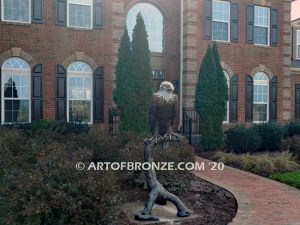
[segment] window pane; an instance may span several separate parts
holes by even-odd
[[[254,121],[258,121],[263,122],[267,121],[267,104],[254,104],[253,107],[253,117]]]
[[[3,122],[29,122],[29,100],[5,100],[5,107],[4,105],[5,111],[5,121]]]
[[[29,0],[4,0],[4,20],[8,20],[18,22],[29,22]]]
[[[253,101],[256,103],[267,103],[268,101],[268,86],[266,85],[254,85],[254,97]]]
[[[136,22],[136,16],[140,11],[142,15],[145,23],[146,29],[148,35],[149,47],[151,52],[163,52],[164,26],[164,20],[163,16],[159,10],[154,6],[150,4],[146,3],[141,3],[134,5],[129,11],[127,15],[126,22],[126,23],[131,41],[132,39],[132,35]]]
[[[298,57],[296,58],[300,58],[300,45],[298,45]]]
[[[254,29],[254,42],[255,44],[268,45],[268,28],[260,27],[255,26]]]
[[[91,22],[91,6],[84,5],[70,4],[69,5],[69,26],[83,28],[90,28],[92,27]]]
[[[75,122],[79,122],[90,123],[91,121],[91,101],[77,101],[71,100],[73,101],[69,101],[69,121]]]
[[[220,21],[229,22],[229,18],[230,18],[229,14],[230,8],[230,4],[228,2],[224,1],[213,1],[213,6],[212,4],[213,10],[213,18],[214,22],[216,20]]]
[[[213,36],[213,40],[226,41],[228,41],[228,23],[218,22],[213,22],[213,30],[212,34]]]
[[[269,25],[269,8],[265,7],[261,7],[255,6],[254,14],[255,16],[255,25],[258,26],[263,26],[268,27]]]

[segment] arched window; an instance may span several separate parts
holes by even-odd
[[[253,82],[254,82],[253,95],[253,121],[256,122],[267,122],[269,119],[269,91],[269,79],[267,75],[263,72],[259,72],[254,75]]]
[[[68,68],[67,73],[67,121],[72,122],[78,122],[91,124],[93,120],[92,116],[92,97],[93,99],[92,92],[92,82],[93,84],[92,70],[90,66],[84,62],[80,61],[76,61],[71,64]]]
[[[229,97],[230,89],[229,91],[230,86],[230,82],[229,73],[228,75],[227,71],[223,70],[224,76],[225,76],[228,88],[228,95]],[[228,99],[226,106],[227,104],[226,114],[223,122],[226,123],[230,122],[229,121],[229,101]]]
[[[129,11],[127,15],[126,22],[127,28],[131,39],[132,41],[132,36],[133,30],[136,24],[136,16],[137,16],[140,11],[142,15],[145,23],[146,29],[148,35],[149,47],[151,52],[155,52],[162,53],[163,51],[164,23],[164,19],[162,14],[156,7],[151,4],[145,3],[141,3],[134,5]]]
[[[2,100],[1,98],[2,108],[2,117],[1,119],[2,123],[26,123],[31,122],[31,97],[31,70],[29,65],[26,61],[21,58],[13,57],[5,61],[2,66],[2,83],[1,92]]]

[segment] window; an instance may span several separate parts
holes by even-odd
[[[254,44],[261,45],[269,45],[270,27],[270,9],[266,7],[256,6],[254,8]]]
[[[254,122],[266,122],[270,119],[268,117],[269,105],[269,81],[268,77],[265,73],[261,72],[259,72],[255,74],[254,78],[253,99],[253,118]]]
[[[2,100],[1,98],[2,108],[2,117],[1,119],[2,123],[24,123],[31,122],[31,108],[30,110],[31,100],[30,98],[31,94],[31,72],[29,64],[23,59],[14,57],[7,60],[3,63],[2,68],[2,83],[1,92]]]
[[[300,30],[297,30],[297,46],[296,44],[297,48],[297,59],[300,59]]]
[[[226,106],[227,104],[226,114],[224,118],[224,122],[223,120],[224,123],[229,123],[229,101],[228,99]],[[228,90],[228,96],[230,92],[229,87],[230,89],[230,84],[229,73],[228,75],[227,71],[224,70],[223,72],[227,82]]]
[[[30,21],[31,15],[30,17],[31,9],[31,0],[1,0],[1,5],[2,5],[1,9],[2,9],[1,13],[2,17],[2,21],[17,22],[24,23],[28,23],[32,22]]]
[[[164,71],[160,70],[152,70],[153,79],[158,79],[162,80],[165,79]]]
[[[155,52],[162,53],[163,51],[163,42],[164,34],[163,36],[164,28],[164,19],[162,13],[154,6],[150,4],[146,3],[141,3],[134,5],[129,11],[126,19],[126,23],[131,41],[132,39],[132,35],[136,22],[136,17],[140,11],[142,15],[145,23],[146,29],[148,35],[149,47],[151,52]]]
[[[72,122],[78,122],[91,124],[92,122],[92,80],[93,79],[92,74],[92,70],[89,65],[81,61],[77,61],[73,63],[68,67],[67,76],[67,121]]]
[[[300,119],[300,84],[296,84],[295,87],[295,119]]]
[[[92,10],[93,0],[68,0],[67,14],[68,16],[68,26],[71,27],[82,28],[86,28],[91,29],[92,27],[92,18],[93,18],[92,14]]]
[[[229,33],[230,11],[230,3],[226,1],[224,1],[214,0],[212,4],[212,39],[216,41],[229,41],[230,31]]]

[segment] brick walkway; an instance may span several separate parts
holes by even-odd
[[[226,166],[223,171],[210,171],[209,161],[205,159],[197,157],[196,162],[205,162],[205,171],[196,171],[195,174],[199,177],[224,188],[230,191],[236,197],[238,204],[238,211],[236,216],[230,225],[300,225],[300,191],[294,188],[269,179],[264,178],[259,176]]]

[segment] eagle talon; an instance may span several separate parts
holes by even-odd
[[[165,141],[169,141],[171,142],[176,141],[180,142],[183,138],[181,135],[177,134],[172,131],[170,131],[164,135],[164,139]]]
[[[160,135],[154,135],[150,140],[150,142],[154,140],[156,145],[158,142],[159,144],[159,141],[163,142],[164,139],[165,138]]]

